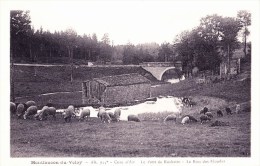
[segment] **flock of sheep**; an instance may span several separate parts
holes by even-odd
[[[33,117],[36,120],[41,120],[39,121],[45,120],[50,116],[52,116],[54,120],[56,117],[57,112],[56,108],[52,106],[53,105],[49,103],[44,106],[39,110],[36,104],[36,102],[32,101],[28,101],[25,103],[16,103],[10,102],[10,108],[11,116],[17,116],[17,118],[21,118],[26,119],[29,117]],[[65,122],[71,122],[71,119],[77,117],[79,121],[84,120],[88,120],[90,116],[90,110],[88,107],[76,108],[72,105],[71,105],[67,108],[62,110],[62,116]],[[118,122],[120,119],[121,111],[120,107],[113,112],[107,112],[105,108],[101,106],[98,110],[97,117],[101,119],[101,122],[105,123],[109,123],[112,121]],[[140,122],[139,118],[135,115],[128,115],[128,121],[133,121]]]
[[[57,111],[55,107],[50,103],[46,104],[42,109],[38,109],[36,102],[32,101],[28,101],[25,103],[16,103],[10,102],[10,107],[11,115],[15,115],[19,118],[27,119],[28,117],[32,117],[37,120],[46,120],[51,115],[55,120]],[[84,120],[88,120],[91,112],[89,108],[87,107],[76,108],[71,104],[68,108],[62,110],[61,112],[65,122],[71,122],[71,118],[77,117],[79,121]],[[97,117],[101,119],[101,122],[105,123],[109,123],[112,121],[116,122],[120,121],[121,109],[117,108],[114,112],[105,111],[107,109],[102,106],[98,108]],[[181,124],[185,125],[184,124],[192,122],[199,122],[196,118],[191,115],[186,115],[182,116],[182,111],[177,111],[170,114],[164,118],[164,123],[168,121],[176,121],[177,118],[181,118]],[[209,121],[213,118],[213,113],[209,111],[209,110],[206,106],[198,113],[203,114],[199,118],[201,123]],[[183,105],[191,107],[196,104],[186,97],[181,99]],[[131,114],[126,117],[128,121],[140,122],[138,115]],[[233,114],[231,110],[228,106],[225,110],[227,115]],[[223,116],[223,112],[218,109],[217,114],[218,118]],[[239,103],[236,107],[236,114],[241,110]]]

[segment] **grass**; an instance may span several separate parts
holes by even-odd
[[[244,112],[241,114],[237,114],[230,116],[226,116],[218,120],[230,121],[230,126],[220,127],[209,127],[209,123],[203,124],[197,123],[193,124],[181,125],[180,123],[168,122],[165,124],[160,121],[144,121],[139,123],[122,121],[115,123],[106,124],[100,123],[100,119],[92,118],[86,122],[76,122],[76,119],[73,119],[72,123],[64,123],[60,117],[55,121],[51,119],[44,121],[24,120],[18,119],[12,119],[11,124],[11,157],[102,157],[171,157],[172,153],[179,157],[197,157],[201,156],[206,157],[246,157],[250,156],[250,131],[247,129],[250,128],[250,112]]]

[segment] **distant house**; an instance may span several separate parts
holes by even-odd
[[[99,78],[95,78],[92,80],[88,80],[83,82],[82,85],[83,97],[82,95],[83,104],[87,104],[98,103],[106,105],[115,104],[123,104],[130,103],[136,100],[143,100],[150,97],[150,89],[151,87],[150,80],[136,73],[131,73],[133,74],[127,74],[110,76]]]

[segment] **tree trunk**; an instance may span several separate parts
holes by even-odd
[[[227,52],[228,56],[227,54],[228,58],[228,69],[227,73],[230,74],[230,47],[228,43],[227,50]]]
[[[244,39],[245,37],[244,46],[244,52],[246,58],[247,49],[247,45],[246,41],[247,43],[246,36],[246,32],[247,28],[245,26],[245,30]]]
[[[70,61],[71,65],[71,69],[70,80],[72,83],[73,79],[73,47],[72,50],[70,52],[71,56],[70,59],[71,63]]]

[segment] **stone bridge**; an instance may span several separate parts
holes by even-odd
[[[145,63],[141,63],[140,66],[145,70],[149,72],[158,80],[162,80],[162,77],[164,73],[168,70],[173,69],[177,69],[182,71],[182,66],[181,62],[174,62],[176,63],[170,62],[143,62]]]

